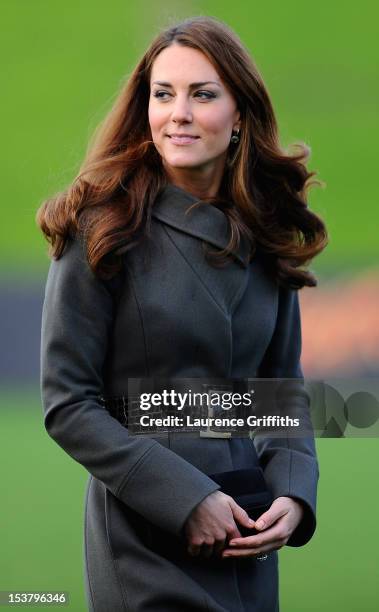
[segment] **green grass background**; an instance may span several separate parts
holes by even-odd
[[[209,14],[224,20],[236,30],[254,57],[270,92],[277,115],[283,144],[303,139],[313,149],[309,164],[327,184],[326,189],[315,187],[310,194],[310,205],[326,219],[330,233],[330,247],[315,261],[314,269],[326,274],[348,268],[355,269],[376,263],[379,245],[376,183],[379,86],[377,72],[379,52],[377,42],[379,9],[376,3],[365,0],[355,4],[320,0],[313,4],[290,0],[266,4],[258,1],[156,2],[81,0],[52,1],[48,0],[1,0],[1,18],[0,55],[2,59],[2,143],[0,158],[3,171],[0,261],[4,273],[29,270],[34,275],[45,271],[48,264],[45,241],[34,225],[35,212],[41,201],[66,186],[76,174],[90,134],[109,108],[121,85],[159,28],[164,27],[168,20],[199,14]]]
[[[312,147],[310,165],[327,184],[326,189],[315,188],[310,194],[310,205],[326,219],[330,234],[330,246],[312,265],[321,278],[343,272],[353,274],[377,263],[378,248],[377,143],[378,113],[378,4],[364,0],[354,4],[320,1],[312,4],[295,1],[252,2],[142,2],[119,0],[0,0],[0,55],[2,63],[1,170],[0,278],[9,277],[21,284],[24,278],[44,279],[48,267],[47,246],[34,222],[35,213],[42,200],[62,189],[74,178],[91,134],[110,106],[123,81],[158,30],[171,20],[204,13],[223,19],[236,30],[253,55],[270,92],[277,113],[283,145],[302,139]],[[72,611],[85,610],[82,568],[82,526],[86,472],[49,439],[43,428],[38,382],[34,388],[1,394],[2,467],[0,589],[62,589],[70,591]],[[377,610],[379,606],[378,511],[378,439],[317,440],[321,472],[317,533],[308,545],[299,549],[281,549],[281,612]]]

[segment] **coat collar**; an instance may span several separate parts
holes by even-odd
[[[230,238],[229,222],[225,214],[218,208],[210,204],[206,204],[190,211],[186,215],[186,212],[193,203],[200,201],[195,196],[171,183],[168,183],[158,195],[154,203],[152,211],[152,216],[169,225],[186,233],[206,241],[214,246],[223,249],[227,246]],[[246,268],[249,264],[249,260],[250,246],[248,240],[242,235],[239,247],[233,253],[241,264]]]

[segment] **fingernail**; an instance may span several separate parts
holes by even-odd
[[[231,546],[235,546],[236,544],[236,542],[234,541],[230,541],[229,544]]]
[[[255,521],[253,519],[249,519],[249,523],[252,527],[253,526],[255,525]]]
[[[258,529],[263,528],[265,524],[263,520],[259,520],[256,524],[256,526]]]

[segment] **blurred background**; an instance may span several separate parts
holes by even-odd
[[[310,206],[326,220],[331,244],[311,265],[319,280],[318,287],[301,291],[303,339],[302,365],[306,377],[377,377],[379,373],[379,275],[378,200],[376,184],[378,109],[378,7],[368,0],[353,4],[321,0],[312,4],[291,0],[270,2],[180,1],[166,0],[163,5],[153,1],[99,0],[0,0],[1,15],[2,108],[0,264],[0,317],[2,348],[0,361],[1,457],[2,468],[0,590],[69,590],[72,610],[84,612],[82,524],[87,473],[48,437],[43,426],[39,384],[39,352],[41,312],[48,266],[47,245],[34,220],[40,203],[70,183],[76,174],[93,130],[109,109],[122,84],[158,30],[184,18],[201,14],[215,16],[233,27],[252,54],[267,85],[277,114],[283,146],[301,140],[313,150],[308,165],[327,185],[313,188],[309,197]],[[284,548],[280,552],[281,612],[377,610],[379,606],[378,511],[378,439],[317,439],[321,478],[319,487],[317,532],[309,544],[299,549]]]

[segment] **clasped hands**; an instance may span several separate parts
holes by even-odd
[[[232,557],[253,557],[279,549],[285,545],[302,518],[304,510],[302,504],[292,497],[281,496],[276,498],[271,505],[268,511],[262,514],[257,521],[250,519],[246,511],[238,505],[232,497],[219,491],[215,491],[209,495],[194,509],[185,523],[184,532],[187,543],[187,549],[190,555],[194,556],[227,558]],[[238,528],[238,524],[248,528],[254,528],[259,532],[254,535],[242,537]]]

